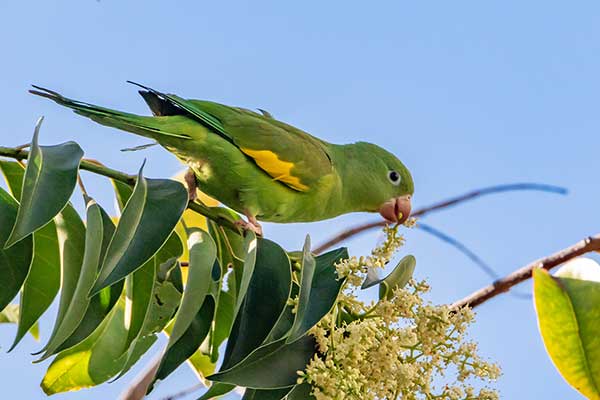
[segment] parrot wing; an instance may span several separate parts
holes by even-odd
[[[165,94],[144,86],[136,84],[164,101],[152,105],[143,92],[142,94],[155,114],[160,115],[171,105],[176,107],[176,113],[184,112],[226,139],[240,149],[244,154],[253,159],[257,166],[263,170],[274,179],[297,191],[307,192],[324,176],[333,172],[333,166],[325,143],[305,132],[272,118],[268,113],[259,114],[249,110],[231,107],[207,101],[187,100],[171,94]]]

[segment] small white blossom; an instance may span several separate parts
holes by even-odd
[[[465,340],[466,330],[475,317],[471,309],[466,308],[455,312],[445,305],[436,306],[424,301],[422,295],[430,290],[427,283],[411,280],[405,288],[397,288],[390,299],[384,299],[375,304],[365,304],[354,295],[370,268],[383,268],[405,241],[397,232],[398,226],[383,228],[387,239],[367,257],[351,257],[336,264],[338,276],[345,279],[344,288],[331,312],[324,317],[310,332],[316,339],[318,352],[304,370],[299,372],[298,382],[306,382],[312,385],[314,397],[318,400],[390,400],[401,399],[414,400],[429,399],[452,400],[498,400],[498,393],[486,387],[478,392],[466,382],[471,379],[479,379],[489,382],[499,378],[500,372],[499,367],[478,357],[476,344]],[[454,381],[450,380],[446,375],[454,375]],[[413,222],[404,225],[415,226]]]

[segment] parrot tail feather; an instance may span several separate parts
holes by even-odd
[[[109,126],[154,139],[160,142],[166,137],[180,139],[191,139],[188,135],[172,132],[165,130],[165,126],[154,117],[141,116],[122,112],[67,98],[57,92],[35,85],[31,86],[36,90],[28,90],[32,94],[47,98],[63,106],[70,108],[76,113],[89,118],[103,125]]]

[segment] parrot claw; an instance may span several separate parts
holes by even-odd
[[[236,221],[235,220],[235,225],[246,231],[252,231],[257,235],[262,237],[263,233],[261,225],[253,218],[252,217],[252,221],[249,217],[249,221],[245,221],[241,219]]]
[[[255,235],[262,236],[262,233],[263,234],[261,225],[256,224],[256,225],[251,222],[249,222],[242,220],[238,220],[234,222],[236,223],[235,224],[243,230],[248,231],[252,231],[257,234]]]
[[[189,202],[194,202],[197,198],[197,182],[196,177],[194,172],[190,167],[190,170],[189,168],[184,176],[184,179],[187,185]]]

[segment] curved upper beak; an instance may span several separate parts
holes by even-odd
[[[386,202],[380,207],[379,212],[383,218],[390,222],[397,223],[403,223],[409,218],[411,210],[411,198],[410,194],[392,199]]]

